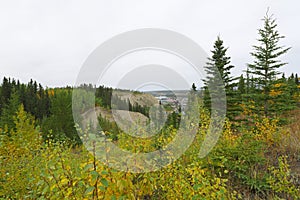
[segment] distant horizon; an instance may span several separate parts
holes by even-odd
[[[190,88],[178,88],[170,90],[171,89],[155,89],[139,90],[135,90],[133,89],[110,86],[103,84],[97,84],[95,85],[97,88],[101,86],[118,90],[130,91],[143,92],[157,92],[176,91],[188,91],[192,89],[192,84]],[[33,78],[31,78],[27,81],[23,81],[17,78],[9,76],[4,76],[0,79],[1,81],[1,85],[2,83],[4,78],[10,79],[11,81],[14,80],[17,82],[18,81],[22,84],[27,84],[31,81],[29,80],[36,81],[39,85],[40,83],[43,88],[53,89],[58,88],[65,88],[69,87],[74,88],[75,86],[75,84],[71,85],[51,86],[45,85],[45,84]],[[285,72],[285,78],[287,78],[291,76],[292,74],[296,75],[297,74],[300,79],[300,73],[296,72],[292,72],[292,73],[288,75]],[[199,85],[201,86],[196,85],[196,89],[197,91],[201,91],[203,86],[203,84]],[[92,84],[90,83],[83,83],[87,85]],[[283,73],[279,75],[278,78],[281,77],[281,76]]]
[[[130,91],[145,92],[154,92],[175,91],[187,91],[191,90],[192,87],[191,85],[191,88],[183,89],[185,88],[179,89],[181,88],[169,90],[158,89],[136,90],[125,88],[119,88],[111,86],[109,86],[102,84],[97,84],[96,86],[97,88],[101,86],[118,90]],[[69,87],[74,88],[76,84],[72,85],[57,86],[51,87],[53,86],[48,86],[32,78],[31,78],[27,81],[23,81],[16,78],[15,77],[3,76],[3,77],[1,80],[1,85],[2,83],[4,78],[10,79],[11,82],[13,80],[17,82],[18,80],[20,83],[21,84],[26,84],[30,83],[30,80],[35,81],[39,84],[44,88],[52,89],[59,88],[65,88]],[[199,90],[200,91],[202,86],[200,87],[197,86],[197,90]],[[86,85],[90,85],[92,83],[85,83]]]

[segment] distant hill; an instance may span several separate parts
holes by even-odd
[[[151,106],[157,104],[158,104],[158,102],[156,98],[150,93],[132,92],[127,91],[123,90],[117,90],[113,92],[113,94],[118,96],[123,100],[124,100],[128,99],[133,106],[136,102],[138,105],[145,106]]]
[[[119,124],[126,125],[136,123],[134,124],[143,125],[141,126],[146,125],[147,120],[148,122],[148,117],[143,114],[139,112],[135,112],[126,110],[112,109],[100,107],[101,106],[96,106],[95,109],[91,109],[82,113],[83,121],[84,125],[90,123],[94,125],[95,128],[98,121],[98,116],[100,115],[104,118],[105,118],[111,122],[117,121]],[[157,100],[153,95],[140,92],[135,92],[124,90],[116,89],[118,90],[113,90],[113,95],[117,95],[120,99],[125,100],[129,100],[132,105],[136,104],[142,106],[150,107],[159,104]]]
[[[101,114],[102,117],[107,119],[112,122],[118,121],[118,125],[125,126],[129,125],[134,123],[135,124],[143,126],[146,125],[147,121],[148,121],[148,117],[140,113],[122,110],[111,110],[104,108],[99,107],[95,107],[95,109],[91,109],[82,114],[83,119],[84,117],[83,124],[87,124],[91,123],[95,128],[98,123],[98,116]],[[129,128],[131,127],[126,127]]]

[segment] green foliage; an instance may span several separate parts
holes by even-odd
[[[237,114],[238,110],[236,102],[238,101],[235,89],[234,88],[236,85],[235,80],[238,79],[231,76],[231,70],[234,66],[230,65],[230,57],[227,57],[226,53],[228,48],[225,48],[222,41],[218,35],[218,37],[214,44],[214,50],[212,50],[212,57],[208,59],[205,69],[207,75],[203,81],[205,85],[204,88],[204,96],[205,104],[206,108],[210,109],[212,103],[216,105],[226,102],[227,113],[226,114],[232,121]],[[225,95],[223,91],[227,92]],[[211,101],[215,101],[214,103]],[[223,98],[226,97],[226,99]]]
[[[289,110],[293,110],[295,108],[295,104],[293,98],[293,94],[292,89],[293,85],[291,85],[295,82],[289,83],[283,76],[282,78],[274,82],[275,83],[271,85],[270,90],[270,96],[274,97],[276,102],[271,102],[270,105],[270,110],[277,114],[278,115],[285,112]]]
[[[300,188],[295,186],[292,179],[291,175],[291,171],[289,167],[289,165],[287,161],[287,156],[280,156],[278,159],[278,167],[269,167],[270,175],[267,179],[268,184],[269,183],[270,187],[272,190],[276,195],[276,197],[278,197],[286,199],[291,199],[289,198],[296,199],[300,199]]]
[[[278,131],[276,123],[271,121],[258,121],[254,129],[237,134],[232,131],[230,122],[226,121],[222,137],[211,153],[205,158],[199,160],[198,155],[199,149],[210,123],[210,118],[207,110],[200,106],[200,117],[201,121],[199,130],[194,142],[187,152],[174,162],[158,171],[149,173],[135,174],[117,171],[109,168],[94,158],[96,147],[94,147],[91,154],[87,152],[83,146],[70,146],[65,142],[58,142],[49,138],[43,143],[39,129],[35,127],[33,117],[26,113],[21,105],[14,120],[16,130],[0,130],[1,135],[0,140],[1,161],[0,176],[0,198],[11,199],[131,199],[220,199],[271,198],[276,197],[298,199],[298,190],[292,181],[290,170],[287,165],[287,160],[279,159],[279,167],[275,168],[265,155],[265,150],[273,147],[273,138],[278,134],[270,134]],[[150,152],[160,148],[171,142],[176,134],[176,129],[169,128],[149,139],[135,138],[121,132],[119,138],[115,143],[121,148],[134,152]],[[262,137],[266,130],[271,130],[267,137]]]
[[[39,153],[42,141],[40,135],[39,130],[35,128],[34,123],[33,117],[26,113],[23,106],[20,106],[16,115],[14,119],[15,126],[15,130],[11,129],[8,135],[8,132],[4,130],[4,134],[0,137],[0,152],[1,158],[0,177],[0,198],[15,199],[22,199],[26,193],[26,192],[31,189],[27,187],[32,177],[30,176],[33,171],[35,171],[35,165],[36,157]]]
[[[10,130],[14,128],[15,128],[15,124],[13,118],[13,117],[17,111],[20,105],[20,102],[18,94],[15,91],[11,96],[7,105],[4,105],[4,107],[2,111],[2,113],[0,117],[0,127],[5,128],[3,127],[7,126],[7,129]]]
[[[112,122],[106,118],[104,116],[103,118],[101,114],[98,117],[98,121],[101,128],[101,131],[105,132],[107,137],[113,141],[114,141],[118,140],[118,136],[120,132],[120,131],[116,123],[117,122]]]
[[[64,141],[62,140],[68,139],[77,143],[80,143],[80,139],[77,133],[74,122],[72,112],[72,95],[71,91],[65,90],[57,90],[53,95],[51,98],[51,109],[50,107],[51,116],[47,118],[44,119],[42,124],[42,128],[44,135],[42,136],[46,139],[49,134],[49,130],[52,130],[52,134],[50,134],[51,138],[60,141]]]
[[[100,98],[102,101],[102,106],[106,108],[111,108],[112,91],[112,88],[101,86],[100,86],[96,89],[95,96],[96,98]]]
[[[268,116],[272,114],[272,112],[270,109],[270,103],[273,99],[270,94],[271,90],[271,86],[276,78],[276,76],[281,73],[277,70],[281,67],[287,64],[278,60],[279,57],[287,52],[290,48],[286,48],[279,45],[279,41],[285,37],[283,35],[282,37],[276,29],[277,27],[276,21],[272,17],[266,14],[263,20],[264,24],[263,28],[259,29],[259,37],[258,42],[261,43],[257,46],[253,46],[254,50],[251,54],[254,58],[254,63],[248,65],[249,69],[249,73],[255,77],[251,78],[254,80],[257,91],[252,97],[256,104],[258,108],[259,114],[264,114],[262,115]]]
[[[245,94],[246,90],[245,80],[242,74],[239,79],[238,85],[238,89],[239,95]]]
[[[102,103],[101,99],[97,98],[95,98],[92,88],[89,90],[84,89],[80,87],[79,88],[75,88],[72,93],[72,98],[77,100],[75,101],[73,101],[72,104],[74,111],[74,112],[79,113],[83,113],[91,109],[96,105],[93,104],[93,100],[95,100],[95,104],[100,105],[98,104],[102,105]],[[66,100],[70,103],[70,99]],[[55,96],[54,97],[55,99]]]
[[[0,95],[1,93],[0,102],[0,114],[5,104],[7,104],[10,98],[13,87],[13,85],[11,83],[10,79],[8,79],[5,77],[4,76],[1,88],[1,92]]]
[[[265,164],[265,159],[263,153],[264,142],[258,141],[254,139],[254,135],[251,133],[245,133],[239,137],[235,136],[231,133],[224,133],[226,138],[219,143],[219,148],[218,148],[208,156],[207,165],[216,173],[221,173],[225,177],[230,180],[231,183],[235,183],[234,189],[239,190],[246,189],[254,193],[260,193],[264,191],[268,188],[265,178],[265,172],[263,168]],[[228,172],[225,175],[224,172]]]
[[[35,81],[31,80],[28,84],[20,84],[19,80],[17,82],[13,79],[8,79],[4,76],[1,88],[0,97],[0,115],[4,108],[8,106],[12,97],[17,98],[19,102],[23,104],[26,111],[32,114],[36,119],[41,120],[45,117],[49,115],[50,102],[48,94],[48,91],[43,89],[43,87]]]

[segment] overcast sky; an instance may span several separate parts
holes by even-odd
[[[97,0],[93,1],[71,0],[0,0],[0,78],[7,76],[26,82],[31,78],[49,87],[70,85],[74,85],[78,73],[82,65],[91,52],[104,41],[123,32],[141,28],[159,28],[172,30],[185,35],[199,44],[208,54],[211,49],[216,38],[219,34],[224,41],[225,46],[229,47],[228,54],[232,59],[232,64],[236,66],[233,71],[236,76],[246,69],[246,63],[250,63],[252,59],[249,53],[252,49],[252,45],[257,44],[256,40],[258,36],[257,29],[262,27],[262,19],[269,7],[277,20],[279,32],[287,37],[282,40],[282,44],[293,48],[282,59],[290,64],[280,69],[288,75],[292,72],[300,72],[300,29],[299,25],[300,19],[300,2],[295,0],[250,0],[246,1],[236,0],[208,0],[179,0]]]

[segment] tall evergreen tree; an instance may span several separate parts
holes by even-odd
[[[244,94],[246,90],[245,81],[244,77],[243,76],[242,74],[239,79],[238,86],[238,90],[240,94]]]
[[[195,91],[196,91],[197,87],[196,89],[196,86],[194,82],[192,85],[192,90]]]
[[[300,83],[300,81],[298,77],[298,74],[296,72],[295,77],[295,81],[296,85],[299,85]]]
[[[236,98],[236,88],[234,88],[238,85],[234,82],[237,79],[233,77],[232,78],[230,70],[235,66],[230,65],[230,57],[226,56],[226,53],[228,49],[224,47],[223,42],[218,35],[218,37],[214,44],[214,48],[211,52],[213,57],[209,58],[207,64],[206,62],[205,70],[207,74],[206,78],[204,80],[204,102],[206,107],[210,110],[211,104],[211,98],[219,98],[221,93],[225,88],[226,95],[226,99],[219,101],[222,102],[227,102],[227,117],[231,120],[233,120],[237,110],[235,105],[236,101],[235,96]]]
[[[273,113],[278,115],[286,111],[291,110],[295,108],[295,101],[293,97],[293,91],[295,87],[294,79],[286,79],[284,73],[281,78],[274,81],[270,87],[270,92],[269,94],[272,98],[273,99],[270,104],[269,111]],[[280,122],[283,122],[287,120],[282,118]]]
[[[279,46],[279,41],[285,37],[281,36],[277,30],[277,25],[275,20],[270,16],[267,13],[263,20],[264,24],[263,28],[259,29],[259,40],[258,38],[259,45],[253,45],[254,51],[250,54],[254,57],[254,62],[248,65],[249,69],[249,73],[253,76],[255,82],[255,86],[259,91],[254,95],[252,97],[255,102],[257,107],[263,109],[260,109],[259,114],[264,114],[265,116],[269,116],[270,104],[273,99],[270,94],[270,90],[272,83],[276,80],[276,76],[281,73],[277,70],[288,63],[281,62],[278,58],[285,53],[290,49],[283,46]]]
[[[7,127],[9,131],[10,130],[14,128],[15,128],[15,126],[13,118],[18,110],[20,105],[19,96],[16,91],[13,91],[9,99],[8,98],[8,103],[6,104],[5,105],[0,116],[0,127],[5,128],[3,127]]]
[[[299,75],[295,74],[295,77],[293,73],[292,74],[287,80],[287,85],[288,91],[290,94],[290,99],[286,101],[291,102],[293,103],[292,108],[295,108],[297,105],[297,101],[298,103],[300,99],[299,92],[299,84],[297,80],[298,80],[298,76]]]
[[[8,103],[12,92],[12,85],[10,79],[8,79],[5,77],[4,76],[1,89],[0,110],[1,111],[4,106]]]

